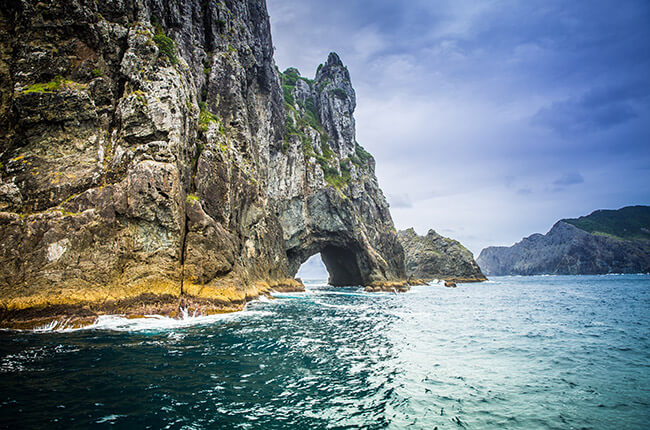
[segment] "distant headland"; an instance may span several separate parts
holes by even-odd
[[[563,219],[557,222],[547,234],[534,234],[509,247],[500,246],[484,248],[478,257],[477,262],[486,275],[519,275],[564,274],[570,275],[620,273],[650,273],[650,206],[630,206],[615,210],[598,210],[588,215],[573,219]]]

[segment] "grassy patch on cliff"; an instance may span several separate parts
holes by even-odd
[[[309,127],[317,131],[321,137],[321,142],[327,143],[330,138],[318,118],[318,113],[315,100],[311,96],[304,100],[296,100],[293,93],[298,80],[303,80],[311,87],[314,81],[301,77],[299,71],[294,68],[288,68],[283,72],[279,72],[282,85],[286,113],[284,142],[282,148],[285,153],[290,145],[290,136],[297,136],[302,143],[304,149],[309,139],[305,130]]]
[[[65,89],[81,90],[87,88],[87,84],[82,84],[71,80],[65,79],[61,76],[56,76],[52,81],[44,83],[37,83],[30,85],[22,91],[22,94],[39,93],[55,93]]]
[[[288,68],[282,73],[280,73],[280,76],[283,90],[284,102],[292,106],[296,103],[293,96],[293,91],[300,74],[298,70],[294,68]]]
[[[287,110],[287,115],[285,119],[285,130],[283,150],[286,152],[288,148],[290,142],[291,136],[297,136],[303,146],[303,153],[306,149],[306,145],[310,145],[309,146],[313,153],[313,148],[311,148],[311,144],[309,140],[302,129],[296,126],[296,124],[293,118],[289,113],[291,111],[295,112],[295,109],[286,103],[285,107]]]
[[[368,152],[359,144],[355,141],[355,153],[350,156],[350,161],[358,167],[362,168],[368,164],[368,162],[374,159],[372,155]]]
[[[172,64],[177,64],[178,60],[177,53],[174,41],[166,35],[161,25],[154,22],[154,26],[156,34],[154,35],[153,40],[157,46],[161,54],[166,56]]]
[[[200,102],[199,105],[200,110],[199,114],[198,125],[199,130],[204,133],[208,131],[210,123],[215,123],[219,124],[219,131],[221,134],[225,134],[225,132],[219,118],[214,114],[209,111],[205,102]]]
[[[333,187],[340,190],[346,186],[348,182],[341,176],[337,174],[330,174],[326,173],[325,176],[325,181]]]
[[[286,103],[292,106],[295,102],[292,92],[294,87],[289,85],[283,85],[283,94],[285,102]]]
[[[297,81],[300,77],[300,72],[295,68],[291,67],[286,69],[283,73],[281,73],[282,84],[284,85],[295,86]]]
[[[573,219],[564,219],[563,221],[590,233],[622,239],[629,240],[650,240],[650,207],[646,206],[632,206],[616,210],[599,210],[594,212],[589,215]]]

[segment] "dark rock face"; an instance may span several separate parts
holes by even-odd
[[[557,222],[546,235],[535,234],[523,239],[511,247],[488,247],[481,252],[477,261],[481,268],[489,275],[518,275],[563,274],[574,275],[585,274],[628,273],[650,272],[650,241],[641,239],[635,240],[625,240],[619,237],[590,233],[576,227],[568,222],[573,220],[563,220]]]
[[[487,280],[474,260],[472,253],[457,241],[442,236],[430,229],[426,236],[418,236],[414,228],[398,231],[398,238],[405,251],[405,262],[407,275],[412,278],[429,279],[444,279],[455,285],[454,282],[478,282]]]
[[[340,163],[358,152],[354,139],[354,95],[347,71],[334,53],[319,72],[320,93],[306,86],[321,129],[302,138],[286,133],[287,118],[296,116],[283,100],[283,88],[272,58],[273,48],[264,0],[209,2],[190,0],[182,2],[143,0],[88,2],[55,0],[39,3],[10,0],[0,10],[0,283],[3,320],[83,311],[92,315],[105,310],[131,312],[177,309],[179,304],[214,310],[238,309],[247,300],[273,287],[294,289],[300,285],[292,279],[302,260],[321,250],[335,284],[379,282],[404,278],[402,250],[396,238],[388,209],[374,175],[372,158],[342,172]],[[336,174],[302,150],[310,144],[315,155],[326,132],[331,137],[333,158],[329,164]],[[296,85],[296,99],[303,96]]]

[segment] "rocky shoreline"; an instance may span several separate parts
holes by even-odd
[[[16,302],[0,311],[0,325],[5,328],[16,329],[33,329],[57,322],[57,328],[77,328],[93,324],[100,315],[118,315],[130,318],[140,318],[149,315],[157,315],[175,318],[180,317],[184,311],[190,314],[207,315],[235,312],[243,310],[247,302],[262,296],[270,297],[272,292],[301,292],[305,290],[301,281],[294,279],[286,279],[269,283],[257,283],[243,291],[234,287],[221,289],[199,290],[197,295],[185,294],[178,296],[167,294],[160,295],[149,293],[123,299],[100,302],[81,302],[65,304],[53,304],[35,305],[31,303],[21,306]]]
[[[268,14],[264,0],[241,2],[168,1],[80,2],[59,0],[48,3],[10,2],[0,10],[0,250],[0,326],[51,317],[83,320],[106,312],[133,315],[150,312],[173,315],[181,305],[216,312],[241,309],[247,300],[276,288],[289,290],[299,266],[310,256],[320,251],[334,285],[373,285],[405,282],[404,257],[385,198],[375,177],[373,157],[356,140],[354,113],[356,97],[347,68],[336,54],[332,52],[310,80],[291,68],[282,73],[275,67]]]

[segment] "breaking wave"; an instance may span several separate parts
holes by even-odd
[[[245,309],[241,311],[209,315],[202,315],[195,312],[191,313],[186,309],[181,308],[181,316],[177,318],[160,315],[145,315],[141,317],[134,318],[121,315],[101,315],[91,324],[86,326],[71,328],[61,321],[53,321],[45,325],[32,329],[36,333],[49,333],[53,332],[66,333],[87,330],[106,330],[120,332],[132,332],[163,331],[189,327],[199,325],[206,325],[235,319],[244,317],[259,316],[265,316],[271,313],[267,311],[260,311]]]

